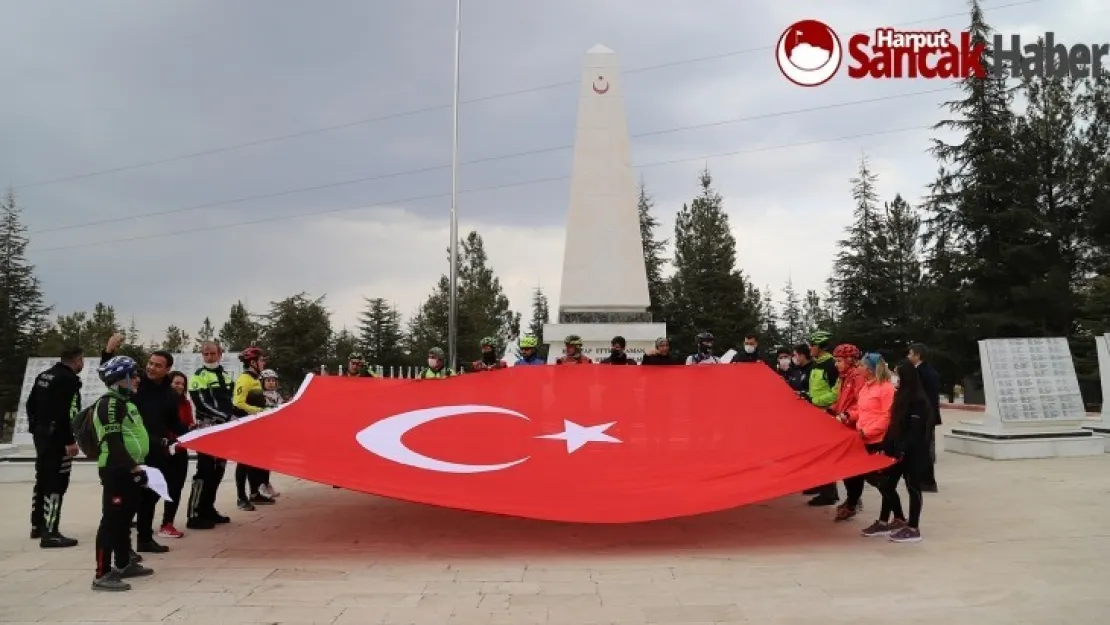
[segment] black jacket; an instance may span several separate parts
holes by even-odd
[[[641,364],[646,366],[655,365],[684,365],[685,359],[680,356],[675,354],[673,352],[665,355],[656,353],[657,354],[645,354],[642,360]]]
[[[71,420],[81,408],[80,390],[83,384],[75,371],[61,361],[35,377],[34,383],[26,404],[29,430],[35,438],[63,447],[75,443]]]
[[[731,363],[746,363],[763,362],[761,355],[758,349],[754,352],[750,354],[745,351],[741,347],[737,352],[736,356],[732,359]]]
[[[809,379],[811,370],[813,365],[810,363],[804,366],[799,366],[793,363],[786,372],[776,368],[776,372],[783,377],[792,390],[796,392],[801,392],[808,393],[809,389]]]
[[[139,411],[150,440],[150,449],[147,462],[156,462],[167,452],[163,451],[168,444],[171,433],[178,437],[187,433],[188,429],[180,419],[178,409],[178,396],[172,388],[168,374],[160,381],[153,381],[142,371],[138,391],[130,398]],[[106,352],[102,356],[102,361],[110,358],[114,355]]]
[[[635,365],[639,364],[632,358],[628,358],[627,354],[622,354],[621,359],[616,359],[612,356],[602,359],[599,364],[612,365]]]
[[[934,412],[935,425],[939,425],[942,423],[940,413],[940,377],[938,372],[927,362],[922,362],[916,369],[924,390],[926,396]]]

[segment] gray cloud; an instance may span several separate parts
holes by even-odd
[[[0,183],[23,184],[154,160],[415,109],[430,111],[117,173],[17,189],[33,232],[113,217],[126,221],[33,234],[32,257],[59,312],[89,308],[98,300],[110,301],[152,336],[172,322],[194,329],[206,314],[221,321],[232,301],[245,296],[254,308],[295,291],[329,294],[337,325],[352,324],[361,295],[390,297],[409,313],[444,271],[450,173],[448,168],[145,218],[131,216],[404,171],[446,166],[450,156],[453,3],[443,0],[219,3],[212,0],[173,4],[105,0],[75,5],[63,13],[33,2],[0,4],[0,21],[21,25],[0,42],[0,80],[11,88],[0,104]],[[633,138],[633,162],[648,166],[641,170],[668,229],[678,207],[696,193],[697,172],[708,164],[732,216],[742,266],[756,283],[777,286],[791,276],[800,288],[821,288],[835,244],[852,213],[847,184],[863,152],[873,159],[885,198],[899,192],[916,201],[936,168],[925,153],[929,131],[872,134],[934,123],[946,94],[934,93],[845,106],[833,105],[945,87],[938,81],[852,81],[842,77],[818,89],[797,88],[779,76],[770,50],[727,54],[773,44],[784,26],[802,17],[822,18],[841,32],[965,11],[964,2],[876,7],[864,2],[744,5],[723,0],[703,0],[682,10],[672,3],[632,1],[533,3],[464,0],[463,100],[520,90],[525,93],[466,104],[461,110],[462,161],[539,150],[535,154],[466,165],[460,172],[464,190],[568,175],[571,165],[572,144],[577,103],[575,85],[544,86],[577,81],[584,50],[600,41],[620,53],[631,134],[811,108],[820,110]],[[515,305],[524,310],[532,287],[542,284],[556,301],[569,180],[463,193],[460,199],[461,229],[479,228]],[[1061,36],[1100,41],[1098,7],[1046,1],[987,12],[996,28],[1034,32],[1049,25]],[[385,205],[295,220],[290,216],[377,204]],[[810,249],[804,255],[782,257],[783,241]],[[964,17],[933,20],[928,27],[962,27]]]

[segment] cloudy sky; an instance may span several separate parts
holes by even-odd
[[[450,182],[453,4],[450,0],[191,1],[95,0],[65,3],[0,0],[0,22],[9,26],[0,42],[0,185],[14,185],[31,231],[31,258],[58,313],[90,308],[98,301],[110,302],[125,319],[134,316],[146,338],[159,337],[170,322],[194,332],[206,315],[221,324],[231,303],[242,298],[255,310],[292,293],[326,294],[337,326],[353,326],[364,296],[389,298],[407,314],[414,311],[446,268]],[[460,231],[479,230],[513,306],[526,312],[532,288],[542,286],[557,304],[580,70],[584,51],[599,41],[620,53],[634,163],[657,202],[659,217],[670,231],[676,209],[696,193],[697,172],[708,165],[732,219],[741,267],[757,285],[778,289],[791,277],[798,289],[823,288],[837,240],[851,216],[849,181],[862,154],[870,157],[885,199],[899,192],[916,202],[936,167],[923,152],[951,83],[924,80],[852,81],[842,75],[818,89],[798,88],[779,75],[772,47],[785,26],[804,17],[824,20],[841,33],[906,23],[921,28],[961,28],[965,2],[773,2],[625,0],[464,0],[460,160],[460,185]],[[986,1],[988,20],[1002,32],[1056,33],[1057,41],[1105,42],[1110,13],[1098,0]]]

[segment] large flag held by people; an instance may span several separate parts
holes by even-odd
[[[637,522],[704,513],[762,501],[890,465],[889,458],[868,454],[856,433],[796,396],[771,369],[758,363],[710,367],[523,367],[430,380],[323,377],[309,376],[292,402],[265,414],[191,433],[182,439],[183,447],[291,476],[393,498],[462,509],[556,521],[603,523]]]

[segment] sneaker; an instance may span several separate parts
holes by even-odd
[[[926,484],[922,486],[922,492],[931,493],[938,493],[938,487],[936,483],[931,484]]]
[[[40,548],[46,549],[75,547],[79,544],[78,540],[66,537],[60,534],[52,534],[54,535],[43,536],[40,540]]]
[[[148,541],[144,541],[137,544],[137,551],[145,553],[156,553],[160,554],[170,551],[169,548],[158,543],[152,539]]]
[[[250,501],[246,499],[238,499],[237,504],[238,509],[244,511],[254,511],[255,509],[254,505]]]
[[[174,539],[182,538],[185,534],[174,527],[173,523],[166,523],[161,526],[158,533],[159,537]]]
[[[139,563],[143,561],[143,556],[138,553],[132,549],[130,552],[130,558],[129,562],[135,563]]]
[[[32,528],[30,532],[30,539],[34,540],[38,540],[41,538],[42,534],[41,530],[38,528]]]
[[[830,506],[838,504],[839,496],[818,495],[806,503],[807,505],[815,507]]]
[[[131,585],[125,582],[123,582],[118,571],[113,570],[107,573],[102,577],[94,579],[91,586],[92,590],[97,591],[107,591],[112,592],[127,591],[131,589]]]
[[[148,567],[146,567],[136,562],[132,561],[122,570],[118,571],[118,575],[120,579],[123,579],[149,576],[154,574],[154,570]]]
[[[186,525],[187,529],[196,530],[207,530],[215,528],[216,523],[213,519],[206,517],[194,517],[188,519]]]
[[[868,537],[889,536],[891,532],[891,528],[890,524],[879,520],[877,520],[860,532],[863,537]]]
[[[251,504],[262,505],[271,505],[276,503],[274,499],[260,493],[256,493],[251,495],[249,501]]]
[[[276,498],[280,496],[280,493],[274,489],[272,485],[267,483],[262,485],[259,490],[261,494],[271,498]]]
[[[922,539],[920,531],[918,528],[913,528],[906,526],[890,535],[890,541],[898,543],[913,543],[920,542]]]
[[[846,521],[856,516],[858,509],[858,505],[850,507],[845,503],[837,507],[834,521],[839,522]]]
[[[227,516],[222,514],[215,510],[212,510],[209,516],[215,524],[225,524],[230,523],[231,519]]]

